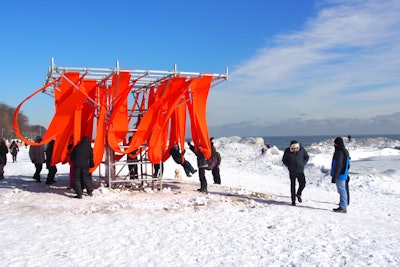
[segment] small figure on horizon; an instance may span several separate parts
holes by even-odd
[[[17,155],[19,151],[19,149],[18,145],[15,140],[13,140],[9,148],[10,152],[11,153],[13,162],[16,162],[17,160]]]
[[[309,156],[307,152],[296,140],[292,140],[289,147],[285,149],[284,154],[282,160],[283,164],[288,168],[289,172],[291,192],[291,197],[292,205],[295,206],[296,204],[296,196],[299,203],[302,203],[302,192],[306,185],[306,181],[304,172],[304,168],[307,163],[309,159]],[[296,194],[296,178],[297,178],[299,185],[298,189]]]
[[[349,133],[348,137],[348,141],[351,142],[352,137],[351,136]]]
[[[173,147],[173,148],[170,149],[170,154],[175,162],[178,164],[182,165],[187,176],[191,178],[191,174],[193,174],[197,171],[192,167],[191,163],[184,158],[185,151],[184,149],[181,153],[180,150],[179,146],[176,142]]]
[[[4,140],[0,140],[0,180],[4,179],[4,168],[7,162],[7,154],[9,150],[8,149],[6,145]]]
[[[36,180],[36,182],[41,182],[41,178],[40,174],[43,167],[43,163],[45,163],[45,149],[43,145],[39,145],[35,146],[31,145],[29,148],[29,155],[32,162],[35,166],[35,172],[32,178]],[[35,143],[39,143],[42,141],[42,137],[38,135],[35,139]]]
[[[347,207],[349,203],[349,196],[348,179],[349,181],[348,173],[350,166],[350,156],[348,151],[345,147],[343,139],[341,137],[337,137],[334,141],[335,150],[333,156],[332,160],[331,173],[332,178],[331,182],[336,184],[337,190],[340,196],[339,207],[333,209],[334,212],[343,213],[347,213]]]

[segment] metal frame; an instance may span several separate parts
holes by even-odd
[[[213,80],[211,86],[212,87],[228,79],[228,69],[227,67],[224,74],[220,74],[196,72],[179,72],[175,63],[172,71],[127,69],[123,69],[119,67],[119,61],[116,61],[116,68],[95,68],[73,67],[59,67],[54,64],[54,58],[51,58],[51,62],[45,82],[46,85],[62,76],[67,72],[80,72],[85,79],[95,80],[104,84],[107,90],[106,94],[109,96],[114,92],[110,92],[110,88],[112,80],[110,79],[114,74],[118,74],[122,71],[131,73],[131,82],[133,85],[131,95],[140,94],[147,94],[152,86],[154,86],[171,77],[184,76],[189,78],[193,77],[212,76]],[[98,167],[100,179],[105,181],[109,187],[120,186],[138,188],[144,187],[149,181],[154,189],[154,182],[159,182],[162,188],[162,167],[159,174],[154,177],[153,172],[154,166],[148,159],[146,143],[142,148],[143,150],[138,163],[139,175],[139,180],[130,180],[128,175],[122,170],[131,163],[124,160],[125,156],[120,160],[116,161],[114,152],[107,143],[107,138],[105,138],[105,153],[103,162],[105,170],[105,176],[102,175],[101,164]],[[57,83],[54,86],[46,88],[43,93],[54,96],[54,90],[57,90]],[[106,120],[108,121],[113,109],[113,103],[107,103],[107,115]],[[95,107],[95,117],[98,118],[98,104],[92,99],[87,100]],[[140,114],[139,110],[129,110],[128,114],[137,118]],[[134,132],[137,128],[133,127],[130,131]]]

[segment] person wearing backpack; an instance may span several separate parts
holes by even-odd
[[[212,169],[211,169],[214,182],[214,184],[221,184],[220,170],[219,167],[221,163],[221,156],[219,152],[216,149],[214,145],[213,140],[215,138],[211,137],[210,140],[212,151],[212,160],[216,162]]]

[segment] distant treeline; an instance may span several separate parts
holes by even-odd
[[[9,140],[17,139],[13,126],[13,121],[14,115],[16,108],[10,106],[1,102],[0,103],[0,124],[1,138]],[[25,138],[30,139],[34,139],[34,137],[39,135],[43,135],[46,129],[40,125],[30,125],[29,122],[28,117],[20,111],[18,115],[18,123],[21,133]]]

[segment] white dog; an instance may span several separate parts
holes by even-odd
[[[175,175],[174,180],[179,181],[179,182],[182,181],[182,175],[180,170],[179,169],[175,169]]]

